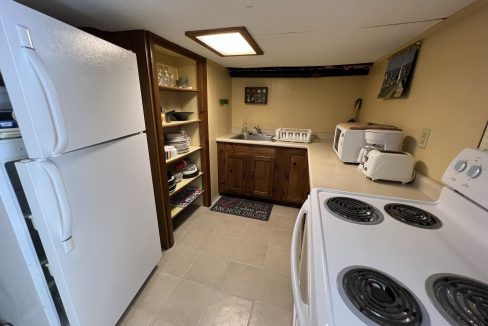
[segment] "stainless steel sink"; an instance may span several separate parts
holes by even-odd
[[[233,139],[237,139],[253,141],[271,141],[273,136],[258,134],[238,134],[230,138]]]

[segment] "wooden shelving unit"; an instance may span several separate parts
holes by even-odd
[[[183,153],[175,157],[166,160],[166,164],[168,164],[168,165],[179,161],[188,156],[202,149],[201,147],[194,146],[190,146],[189,152]]]
[[[169,123],[163,123],[162,126],[164,128],[169,128],[181,126],[190,124],[202,122],[201,121],[200,119],[191,119],[193,120],[179,121],[173,121]]]
[[[136,53],[137,57],[149,152],[161,243],[163,249],[171,248],[174,242],[172,219],[185,209],[171,207],[168,186],[168,176],[174,164],[185,157],[190,157],[200,170],[200,175],[178,186],[180,191],[190,184],[199,186],[204,191],[192,204],[210,206],[210,194],[209,156],[207,107],[206,62],[205,58],[160,37],[148,31],[141,30],[120,32],[105,32],[93,29],[85,29],[89,32]],[[169,160],[165,160],[164,141],[165,133],[178,131],[178,129],[185,129],[191,138],[191,150],[187,153],[178,156]],[[162,65],[176,78],[183,77],[187,79],[188,88],[159,86],[158,79],[158,69]],[[187,111],[194,112],[192,120],[172,122],[164,125],[161,116],[161,109],[166,110]]]
[[[189,93],[193,93],[191,92],[197,93],[201,91],[198,89],[183,88],[173,87],[159,86],[159,90],[162,91],[180,92]]]
[[[189,185],[194,181],[201,177],[203,174],[203,172],[200,172],[198,175],[192,178],[184,179],[177,183],[175,190],[169,194],[170,197],[176,194],[180,191],[185,187]]]
[[[205,194],[205,191],[197,197],[187,206],[183,208],[176,206],[172,206],[171,211],[171,218],[175,218],[179,214],[187,208],[191,206],[191,205]]]

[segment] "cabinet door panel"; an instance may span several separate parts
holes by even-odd
[[[309,191],[308,168],[308,162],[306,152],[299,150],[286,150],[284,157],[284,178],[282,186],[282,200],[288,202],[300,204],[306,199],[307,193]]]
[[[259,156],[249,156],[248,160],[249,164],[249,169],[250,175],[248,179],[248,185],[247,189],[250,196],[263,198],[267,198],[271,199],[273,196],[273,190],[274,170],[275,160],[273,157]]]
[[[230,152],[224,152],[224,191],[226,192],[238,194],[245,194],[246,186],[245,188],[246,170],[246,156],[241,154],[237,154]]]

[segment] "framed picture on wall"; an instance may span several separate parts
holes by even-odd
[[[386,99],[405,98],[409,90],[416,61],[418,52],[422,42],[418,42],[400,51],[389,58],[387,69],[385,73],[383,83],[378,98]]]
[[[245,103],[248,104],[267,104],[268,94],[268,87],[245,87]]]

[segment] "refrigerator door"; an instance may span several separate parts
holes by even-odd
[[[136,135],[65,154],[59,157],[42,160],[19,162],[16,166],[38,230],[67,314],[71,325],[114,325],[158,262],[161,252],[145,133]]]
[[[59,320],[54,309],[54,303],[49,302],[49,293],[46,289],[42,289],[43,284],[39,277],[36,279],[33,277],[34,273],[30,272],[37,266],[29,265],[24,257],[20,244],[21,240],[17,239],[13,226],[10,222],[4,203],[0,201],[0,230],[2,230],[2,235],[0,238],[0,260],[2,264],[0,271],[0,322],[8,322],[14,325],[59,325]],[[35,257],[34,248],[24,248],[24,250],[30,250],[31,256]],[[48,311],[52,313],[48,316]]]
[[[21,139],[0,140],[0,228],[1,232],[0,241],[0,324],[8,322],[14,325],[36,326],[41,325],[61,325],[37,256],[26,225],[23,212],[16,197],[17,186],[10,182],[6,166],[7,162],[14,161],[25,157],[26,155]]]
[[[10,0],[1,0],[0,5],[0,67],[20,128],[30,158],[43,158],[56,156],[60,154],[145,130],[139,81],[135,54]]]

